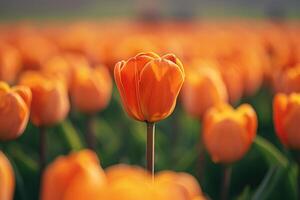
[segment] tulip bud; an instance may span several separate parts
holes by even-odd
[[[0,140],[10,140],[14,139],[18,137],[23,133],[28,121],[30,111],[31,97],[31,92],[29,88],[22,86],[16,86],[11,88],[4,82],[0,82],[0,122],[1,120],[0,127]]]
[[[21,61],[20,56],[17,50],[11,46],[6,44],[0,43],[0,80],[2,80],[10,83],[14,82],[20,70],[21,66]]]
[[[281,94],[277,94],[275,97],[273,102],[274,122],[277,135],[280,140],[286,147],[299,150],[300,148],[300,131],[299,127],[300,117],[300,94],[298,93],[293,93],[289,95]]]
[[[219,69],[221,73],[222,77],[227,89],[229,102],[234,103],[240,100],[243,95],[244,91],[244,83],[242,70],[240,69],[239,68],[235,63],[228,61],[226,62],[224,61],[220,63]]]
[[[58,158],[51,164],[47,167],[45,171],[43,176],[42,183],[41,200],[80,200],[84,199],[89,200],[94,200],[99,199],[97,196],[99,190],[104,186],[106,182],[106,178],[104,172],[101,167],[96,154],[89,150],[83,150],[77,153],[73,153],[67,156],[62,156]]]
[[[103,110],[108,104],[110,100],[112,91],[112,81],[108,69],[104,67],[89,68],[88,66],[83,66],[75,68],[74,77],[72,82],[71,93],[71,98],[75,108],[84,113],[94,113]]]
[[[187,71],[187,78],[184,84],[182,92],[182,99],[183,105],[185,109],[188,113],[194,117],[198,118],[202,118],[206,111],[213,106],[217,105],[220,103],[226,102],[228,98],[227,93],[226,87],[218,70],[214,68],[208,67],[197,67],[199,68],[194,68]]]
[[[203,140],[205,146],[208,152],[211,156],[214,162],[231,163],[240,159],[244,156],[249,149],[254,139],[256,134],[257,124],[257,117],[255,112],[251,106],[247,104],[243,104],[235,110],[229,105],[225,104],[222,104],[209,110],[206,114],[204,119]]]
[[[0,199],[3,200],[13,200],[13,197],[15,185],[15,179],[13,169],[9,161],[4,154],[0,151]]]
[[[156,122],[166,118],[172,113],[175,107],[177,97],[184,81],[185,76],[183,66],[177,57],[172,54],[168,54],[161,57],[153,53],[141,53],[126,61],[122,61],[117,63],[114,70],[114,74],[116,82],[124,107],[128,114],[130,116],[139,121]]]
[[[300,93],[300,64],[298,65],[288,69],[281,71],[280,70],[277,77],[275,80],[275,86],[277,91],[280,92],[288,94],[290,94],[294,92]]]
[[[45,74],[50,74],[59,78],[63,80],[67,86],[69,86],[71,81],[72,75],[72,69],[71,65],[67,62],[67,60],[60,56],[56,56],[48,60],[43,66],[43,72],[47,73]]]
[[[31,71],[23,73],[20,79],[20,84],[28,86],[32,92],[32,97],[31,118],[32,122],[37,126],[49,126],[60,122],[65,119],[68,113],[70,107],[68,97],[67,91],[66,87],[63,82],[59,80],[54,77],[50,76],[37,72]]]
[[[188,199],[192,200],[194,198],[200,195],[202,195],[202,192],[199,184],[196,179],[192,176],[186,173],[178,173],[170,171],[165,171],[158,173],[155,178],[155,181],[169,183],[177,185],[183,188],[188,197]]]

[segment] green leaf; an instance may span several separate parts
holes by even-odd
[[[254,145],[260,152],[264,157],[268,163],[272,164],[276,164],[281,166],[283,167],[287,167],[288,165],[288,159],[272,144],[262,137],[258,135],[255,140],[254,143]]]
[[[250,186],[246,186],[243,191],[236,199],[237,200],[250,200],[251,198],[250,194],[251,196],[251,193]]]
[[[277,185],[281,178],[283,174],[283,172],[282,168],[275,166],[271,168],[270,168],[268,172],[260,185],[254,194],[252,198],[252,200],[261,200],[268,199],[269,195],[272,194]]]
[[[60,124],[61,133],[62,133],[65,140],[71,150],[75,151],[79,150],[83,148],[83,143],[82,145],[81,140],[78,133],[72,124],[69,120],[66,120]]]
[[[7,149],[7,151],[12,158],[24,169],[28,172],[30,173],[34,173],[38,172],[38,165],[36,161],[31,158],[26,154],[24,152],[21,148],[19,144],[15,143],[11,143]]]

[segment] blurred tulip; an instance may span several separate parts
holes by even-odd
[[[177,97],[184,81],[185,76],[183,66],[177,57],[172,54],[168,54],[162,57],[160,57],[153,53],[141,53],[125,61],[118,62],[115,67],[114,74],[116,82],[124,107],[128,114],[130,116],[139,121],[156,122],[166,118],[172,113],[175,107]]]
[[[159,173],[158,173],[155,178],[155,181],[160,182],[170,183],[178,185],[182,187],[189,198],[191,200],[198,196],[202,195],[201,189],[200,186],[197,181],[194,177],[186,173],[177,173],[170,171],[164,171]]]
[[[182,102],[185,109],[188,113],[194,117],[201,119],[207,110],[213,106],[220,104],[218,103],[227,102],[228,97],[225,85],[222,79],[221,75],[217,69],[209,67],[196,67],[187,71],[187,77],[183,87],[182,94]]]
[[[15,178],[14,174],[13,169],[9,161],[2,151],[0,151],[0,200],[13,200],[13,197],[15,185]]]
[[[21,69],[21,61],[19,53],[14,47],[7,44],[0,43],[0,80],[12,83],[16,80],[18,74]]]
[[[16,86],[11,88],[4,82],[0,82],[0,122],[1,120],[0,127],[0,140],[10,140],[15,139],[21,135],[26,127],[28,120],[30,111],[31,99],[31,93],[30,89],[24,86]]]
[[[39,33],[35,33],[34,31],[30,31],[27,33],[22,33],[22,32],[18,35],[16,37],[15,45],[19,51],[21,56],[23,67],[26,69],[40,69],[45,61],[51,57],[51,56],[56,54],[57,50],[56,46]]]
[[[53,57],[46,62],[43,66],[43,72],[46,72],[44,73],[49,74],[57,77],[64,81],[67,86],[69,87],[71,83],[72,77],[72,71],[73,73],[72,67],[64,57],[60,56],[55,56],[57,57]]]
[[[101,167],[96,154],[89,150],[84,150],[71,154],[67,156],[62,156],[58,158],[51,164],[46,168],[42,181],[41,200],[83,200],[81,199],[90,200],[94,200],[101,199],[98,195],[99,191],[106,183],[106,177],[104,172]]]
[[[276,91],[288,94],[294,93],[292,92],[300,93],[300,64],[297,65],[297,66],[281,71],[278,72],[278,75],[276,79],[274,80],[275,82]]]
[[[235,103],[240,100],[243,95],[244,91],[244,86],[243,75],[241,71],[237,65],[235,63],[231,62],[221,62],[220,66],[219,67],[222,77],[227,89],[229,101],[231,103]]]
[[[66,117],[69,111],[70,107],[66,87],[63,82],[59,80],[52,76],[48,76],[47,74],[43,74],[39,72],[29,71],[23,73],[20,79],[20,84],[28,86],[32,92],[32,97],[31,118],[32,122],[37,126],[50,126],[63,121]]]
[[[138,167],[134,167],[126,165],[115,165],[106,170],[107,177],[108,181],[108,185],[102,190],[102,199],[119,200],[137,200],[141,199],[170,200],[192,200],[194,196],[201,196],[201,190],[199,185],[194,177],[185,173],[177,173],[169,171],[162,172],[155,176],[155,180],[153,182],[149,173],[142,169]]]
[[[71,93],[71,98],[75,108],[84,113],[95,113],[100,111],[104,109],[108,104],[110,100],[112,91],[112,81],[108,69],[102,66],[94,68],[90,68],[87,66],[76,67],[74,74],[74,77],[72,82]]]
[[[203,130],[203,141],[206,148],[208,152],[211,155],[213,162],[230,163],[234,162],[240,159],[246,154],[250,147],[254,139],[256,134],[257,124],[257,117],[255,112],[251,106],[245,103],[235,110],[230,106],[226,104],[220,104],[220,105],[209,110],[206,114],[204,119]]]
[[[150,179],[150,175],[148,172],[141,168],[136,166],[131,166],[123,164],[118,164],[120,165],[115,165],[110,167],[105,170],[105,172],[107,176],[108,183],[111,184],[122,179],[133,180],[137,179],[140,180],[145,181],[148,179]]]
[[[277,94],[274,98],[273,104],[274,120],[275,127],[277,135],[280,140],[286,147],[299,150],[300,148],[300,131],[299,127],[300,117],[300,94],[298,93],[293,93],[289,95],[281,94]]]

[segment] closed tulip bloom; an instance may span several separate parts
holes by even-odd
[[[257,117],[255,112],[251,106],[247,104],[243,104],[235,110],[231,106],[226,104],[222,104],[209,110],[206,114],[204,120],[203,141],[206,148],[208,152],[211,156],[214,162],[231,163],[240,159],[246,154],[250,147],[255,137],[257,128]]]
[[[133,180],[140,180],[144,181],[149,179],[151,178],[149,173],[142,168],[135,166],[131,166],[123,164],[118,164],[120,165],[115,165],[108,168],[105,171],[107,178],[109,184],[111,184],[122,179]]]
[[[42,181],[41,200],[80,200],[84,199],[89,200],[94,200],[101,199],[97,195],[99,190],[106,184],[106,177],[101,167],[98,159],[96,154],[89,150],[82,150],[82,151],[71,154],[67,156],[61,156],[58,158],[51,164],[47,167],[44,173]]]
[[[228,98],[226,87],[222,79],[221,75],[217,69],[209,67],[197,67],[199,68],[190,69],[187,73],[187,77],[183,87],[182,94],[182,101],[184,108],[188,113],[194,117],[201,119],[204,115],[207,110],[213,106],[217,105],[224,102],[227,102]]]
[[[185,192],[189,198],[191,200],[196,197],[202,194],[200,186],[196,179],[191,175],[186,173],[178,173],[170,171],[163,171],[159,173],[158,173],[155,178],[156,181],[159,182],[171,183],[182,187]]]
[[[222,77],[227,89],[229,102],[231,103],[235,103],[240,100],[243,95],[244,91],[244,83],[242,70],[240,69],[239,68],[235,63],[229,61],[227,62],[221,62],[219,67]]]
[[[73,73],[72,67],[64,57],[60,56],[56,56],[48,60],[43,66],[43,72],[50,74],[59,78],[63,80],[67,86],[69,86],[72,78],[72,71]]]
[[[0,82],[0,136],[0,140],[10,140],[14,139],[18,137],[23,133],[28,121],[30,111],[31,97],[31,93],[30,89],[24,86],[16,86],[11,88],[4,82]]]
[[[13,47],[7,44],[4,44],[0,42],[0,80],[12,83],[14,82],[21,68],[21,59],[19,54],[17,50]]]
[[[14,189],[15,187],[15,178],[14,174],[13,169],[9,161],[5,155],[0,151],[0,200],[13,200]]]
[[[112,81],[108,69],[102,66],[102,67],[91,68],[87,66],[82,66],[75,69],[75,70],[71,88],[71,98],[75,108],[84,113],[94,113],[103,110],[108,104],[110,100],[112,91]]]
[[[300,148],[300,131],[299,127],[300,117],[300,94],[298,93],[293,93],[289,95],[281,94],[277,94],[274,99],[273,104],[274,122],[277,135],[280,140],[286,147],[299,150]]]
[[[126,61],[122,61],[117,63],[114,70],[114,74],[116,82],[124,107],[128,114],[130,116],[139,121],[156,122],[166,118],[172,113],[175,107],[177,97],[184,81],[185,76],[183,66],[177,57],[172,54],[168,54],[161,57],[153,53],[141,53]]]
[[[300,93],[300,63],[299,65],[287,69],[278,73],[278,75],[277,79],[273,80],[275,81],[275,86],[278,92],[289,94],[294,93],[292,92]]]
[[[28,86],[32,92],[32,97],[31,118],[32,122],[37,126],[48,126],[53,125],[62,121],[66,118],[70,107],[69,102],[67,91],[65,84],[61,81],[52,76],[48,76],[39,72],[29,71],[22,74],[20,80],[20,84]]]

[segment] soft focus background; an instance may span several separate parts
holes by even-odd
[[[40,0],[26,0],[22,1],[16,0],[2,0],[0,3],[0,19],[10,20],[43,19],[74,19],[93,18],[91,19],[102,17],[108,18],[115,17],[134,17],[144,10],[154,10],[161,16],[166,17],[189,16],[206,17],[213,18],[226,16],[227,17],[263,17],[271,13],[278,13],[285,16],[295,18],[299,17],[299,12],[300,2],[296,0],[286,0],[288,1],[272,0],[253,1],[247,0],[228,0],[224,1],[212,0],[165,0],[161,1],[155,0],[151,1],[137,0],[112,0],[108,1],[100,0],[65,0],[61,1],[57,0],[52,1],[48,0],[38,1]]]
[[[122,1],[116,0],[105,1],[91,0],[86,1],[82,0],[0,0],[0,28],[4,34],[16,32],[28,34],[39,35],[56,44],[59,31],[70,43],[64,44],[69,51],[74,53],[72,49],[72,42],[80,37],[78,44],[91,65],[98,64],[104,64],[112,71],[115,62],[126,59],[140,51],[157,51],[161,54],[169,52],[175,53],[182,61],[186,68],[191,61],[189,53],[185,44],[201,46],[205,39],[185,42],[204,30],[209,30],[215,33],[230,28],[229,35],[233,35],[236,25],[242,27],[242,31],[259,36],[261,32],[266,33],[270,30],[280,34],[273,36],[279,44],[284,43],[288,33],[278,27],[288,24],[299,29],[300,5],[300,0],[276,1],[266,0],[262,1],[238,0],[219,1],[215,0],[172,0],[158,1],[126,0]],[[274,87],[270,84],[269,80],[281,66],[277,66],[270,64],[262,76],[267,77],[251,95],[246,95],[231,104],[236,106],[242,103],[250,103],[255,109],[259,118],[258,136],[251,148],[244,158],[233,165],[232,179],[230,189],[230,196],[235,199],[297,199],[297,166],[290,153],[285,150],[275,134],[272,116],[272,103]],[[123,110],[119,95],[114,84],[112,98],[108,107],[98,113],[91,126],[96,134],[96,151],[104,168],[118,163],[145,166],[145,147],[146,137],[144,124],[129,118]],[[197,144],[200,139],[201,125],[198,120],[188,115],[183,108],[179,97],[175,111],[170,117],[157,124],[156,141],[156,171],[165,170],[184,171],[190,173],[198,178],[198,159]],[[15,196],[16,200],[29,200],[37,198],[38,190],[38,129],[30,123],[25,132],[17,141],[7,142],[3,145],[15,169],[17,183]],[[53,161],[57,156],[86,147],[84,136],[88,117],[73,108],[65,121],[49,129],[48,134],[48,162]],[[219,193],[222,174],[222,165],[213,163],[209,155],[205,154],[205,170],[203,178],[199,179],[203,192],[212,199],[219,199]],[[32,44],[27,47],[26,51],[39,51],[39,45]],[[88,40],[94,36],[99,43]],[[161,38],[168,38],[168,44]],[[241,38],[235,42],[242,44]],[[266,41],[270,37],[265,33]],[[101,48],[102,44],[109,49]],[[218,45],[216,41],[211,45]]]

